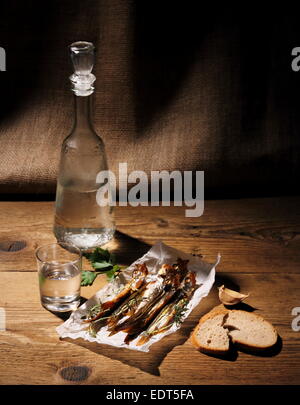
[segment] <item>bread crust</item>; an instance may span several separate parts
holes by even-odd
[[[237,313],[242,315],[249,314],[247,311],[239,310],[229,310],[222,304],[215,307],[210,311],[206,314],[201,317],[198,323],[192,332],[190,338],[192,345],[202,352],[207,354],[226,355],[230,351],[230,347],[232,343],[238,348],[240,348],[250,352],[262,352],[273,348],[276,343],[278,339],[278,334],[276,330],[273,325],[262,316],[258,314],[251,313],[251,316],[256,318],[258,322],[263,322],[268,324],[272,330],[276,338],[274,344],[265,346],[250,345],[240,341],[238,339],[234,339],[230,336],[230,332],[228,333],[229,345],[229,349],[224,351],[212,348],[203,347],[199,342],[197,337],[198,331],[202,324],[208,320],[213,318],[218,315],[226,315],[232,313]],[[226,320],[224,319],[224,323],[226,326]]]
[[[212,348],[203,347],[203,346],[199,344],[199,342],[197,338],[198,330],[202,324],[208,320],[208,319],[212,319],[216,316],[219,315],[223,315],[225,316],[229,311],[230,310],[226,309],[222,304],[215,307],[210,311],[201,317],[198,323],[191,334],[190,340],[194,347],[195,347],[203,353],[221,355],[225,355],[228,353],[229,349],[223,350],[219,350]]]
[[[200,325],[198,324],[191,336],[191,342],[195,348],[204,353],[211,354],[221,355],[225,355],[228,353],[229,349],[227,350],[220,350],[212,348],[208,348],[200,345],[196,336],[197,335],[197,331]]]
[[[226,308],[223,304],[222,304],[215,307],[207,313],[201,317],[198,323],[198,325],[203,323],[208,319],[210,319],[217,315],[223,314],[226,315],[230,310]]]
[[[253,352],[261,352],[272,348],[276,343],[278,339],[278,335],[277,331],[274,326],[261,315],[259,314],[251,313],[251,316],[255,317],[257,320],[262,322],[267,323],[272,330],[274,334],[275,338],[273,345],[259,346],[254,344],[250,345],[240,341],[241,340],[235,339],[237,338],[233,339],[230,335],[231,340],[237,347]],[[250,314],[248,312],[240,310],[231,310],[232,313]],[[229,326],[230,324],[230,320],[228,324]],[[225,324],[226,326],[226,321]]]

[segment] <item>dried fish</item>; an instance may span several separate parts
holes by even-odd
[[[126,302],[122,308],[116,310],[112,315],[108,321],[108,328],[111,332],[111,336],[112,335],[122,330],[123,326],[126,325],[126,321],[129,319],[135,318],[135,316],[139,316],[147,311],[150,305],[159,297],[163,290],[163,279],[159,278],[157,280],[149,282],[142,290],[129,299],[127,303]]]
[[[159,312],[170,300],[176,292],[176,288],[170,288],[169,290],[162,293],[160,298],[154,302],[152,306],[145,312],[141,313],[140,315],[133,318],[134,319],[130,318],[124,322],[120,328],[122,331],[128,333],[129,335],[133,335],[139,332],[144,329]]]
[[[147,330],[140,335],[140,338],[136,344],[138,346],[145,344],[152,336],[163,332],[169,329],[174,323],[178,324],[181,323],[184,314],[187,308],[187,305],[196,288],[196,281],[194,272],[189,272],[185,278],[183,282],[183,286],[177,291],[173,298],[172,302],[165,306],[148,327]],[[128,337],[126,341],[129,341]]]
[[[145,264],[138,264],[134,270],[132,274],[132,278],[112,300],[102,302],[97,311],[93,310],[90,314],[89,319],[85,320],[85,322],[92,322],[103,317],[107,313],[112,311],[119,306],[121,302],[122,302],[130,295],[139,289],[143,285],[148,274],[148,270]]]
[[[156,314],[169,300],[178,288],[185,274],[187,261],[181,261],[178,258],[178,262],[174,265],[163,264],[158,272],[158,276],[156,280],[150,282],[142,289],[138,295],[134,297],[135,301],[131,307],[129,313],[126,306],[120,310],[117,309],[108,322],[109,329],[112,335],[120,331],[136,333],[137,329],[141,330],[140,324],[146,325],[145,321],[149,318],[149,322]],[[151,309],[154,305],[155,309]]]

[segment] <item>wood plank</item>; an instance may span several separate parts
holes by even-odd
[[[7,330],[0,332],[0,384],[71,384],[75,383],[92,384],[300,384],[300,347],[299,332],[294,332],[291,328],[291,309],[300,305],[300,274],[290,273],[285,274],[257,273],[246,274],[230,272],[226,273],[220,272],[217,276],[216,285],[211,292],[192,313],[178,333],[168,336],[158,344],[154,345],[149,353],[144,354],[81,341],[64,340],[60,341],[54,329],[63,321],[40,306],[37,278],[34,272],[14,272],[6,271],[0,273],[1,294],[0,299],[0,307],[6,308]],[[227,361],[207,356],[196,351],[187,339],[200,316],[218,303],[216,286],[221,284],[225,281],[228,286],[237,286],[243,291],[252,293],[247,302],[276,326],[283,342],[282,350],[274,357],[261,357],[240,353],[235,361]],[[82,295],[87,298],[95,292],[104,282],[103,278],[97,281],[97,286],[83,288]]]
[[[153,243],[159,240],[190,253],[203,254],[208,261],[214,261],[219,251],[223,257],[218,271],[279,273],[286,272],[298,272],[300,257],[300,197],[277,198],[213,201],[206,201],[204,215],[198,218],[186,218],[184,214],[185,207],[117,207],[116,211],[117,235],[108,246],[116,251],[120,261],[124,264],[128,264],[147,251]],[[52,231],[53,215],[53,202],[0,202],[0,225],[1,229],[0,244],[0,271],[35,271],[36,265],[33,251],[38,245],[55,241]]]
[[[205,255],[206,260],[213,261],[219,251],[223,255],[218,270],[216,284],[209,296],[196,308],[178,333],[171,335],[152,347],[150,353],[144,354],[81,341],[59,340],[54,328],[63,321],[40,306],[34,251],[38,245],[55,241],[52,231],[53,202],[0,202],[0,283],[1,289],[0,306],[6,310],[7,331],[0,331],[0,384],[217,384],[300,384],[299,333],[291,330],[292,308],[300,306],[300,245],[300,197],[287,198],[235,200],[231,201],[207,201],[204,214],[201,218],[186,218],[182,207],[127,207],[115,209],[118,232],[109,247],[117,253],[120,263],[128,264],[147,251],[157,239],[185,251]],[[206,356],[196,351],[188,340],[190,333],[201,315],[218,303],[216,286],[224,283],[230,287],[252,292],[248,302],[276,326],[283,340],[283,347],[275,357],[259,357],[240,352],[234,361],[226,361]],[[98,278],[94,286],[82,288],[82,296],[88,298],[104,284],[104,276]]]

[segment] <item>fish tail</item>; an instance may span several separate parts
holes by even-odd
[[[117,333],[119,333],[117,331],[113,330],[111,330],[109,336],[110,337],[116,334]]]
[[[127,334],[124,340],[124,343],[128,345],[132,339],[131,340],[131,335]]]
[[[138,334],[134,333],[136,334],[130,334],[128,333],[125,338],[124,341],[124,343],[128,345],[130,342],[137,338]]]
[[[149,341],[150,337],[149,335],[142,335],[138,341],[137,340],[136,346],[140,346],[143,345]]]

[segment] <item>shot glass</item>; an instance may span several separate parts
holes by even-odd
[[[39,284],[40,290],[41,304],[48,310],[55,312],[66,312],[74,310],[78,307],[80,300],[81,268],[81,253],[80,249],[72,245],[64,243],[54,243],[41,246],[36,250],[36,256],[38,268]]]

